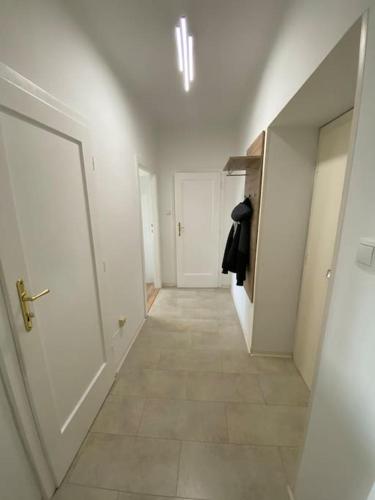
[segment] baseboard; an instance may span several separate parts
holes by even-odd
[[[251,352],[251,347],[249,343],[248,339],[243,328],[238,316],[238,312],[237,315],[241,328],[245,342],[247,350],[250,355]]]
[[[137,329],[135,334],[132,339],[125,353],[121,359],[119,364],[116,370],[116,377],[124,363],[128,354],[131,349],[141,330],[147,318],[143,318],[140,324]]]
[[[269,357],[278,358],[289,359],[293,359],[293,357],[292,353],[279,353],[271,352],[263,351],[265,352],[259,351],[250,351],[250,355],[253,357]]]
[[[290,500],[295,500],[295,498],[293,492],[290,487],[291,486],[287,485],[287,490],[289,497]]]
[[[247,349],[248,353],[252,352],[251,351],[251,346],[249,343],[249,341],[245,332],[245,330],[241,321],[240,315],[235,303],[233,291],[233,287],[231,285],[230,288],[230,294],[232,299],[233,305],[235,309],[237,317],[238,320],[241,328]]]

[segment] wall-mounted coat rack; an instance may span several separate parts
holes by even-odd
[[[249,168],[258,168],[262,161],[262,156],[257,155],[255,156],[239,156],[229,157],[228,161],[223,170],[227,172],[227,176],[247,176]],[[242,172],[240,173],[233,173],[235,172]]]
[[[250,243],[250,258],[244,287],[252,303],[254,296],[254,283],[256,263],[256,259],[260,205],[262,178],[264,151],[265,133],[264,130],[253,142],[247,150],[247,155],[230,157],[224,168],[228,176],[245,176],[245,184],[244,195],[250,197],[253,210],[251,226]]]

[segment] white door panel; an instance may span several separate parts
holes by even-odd
[[[94,175],[88,164],[87,146],[85,129],[59,112],[16,89],[8,89],[15,101],[20,96],[19,102],[25,115],[15,114],[0,107],[1,143],[0,147],[1,241],[1,256],[4,278],[14,320],[14,329],[24,368],[31,401],[41,436],[57,483],[62,480],[106,394],[113,379],[113,368],[107,361],[108,344],[103,334],[99,298],[98,277],[93,244]],[[31,332],[25,330],[15,283],[20,278],[24,280],[28,293],[33,295],[48,287],[51,292],[29,306],[35,315]]]
[[[311,387],[315,370],[317,355],[320,341],[328,287],[327,272],[332,267],[346,168],[351,126],[352,112],[349,112],[321,129],[319,139],[317,167],[316,168],[307,243],[296,329],[296,337],[294,355],[296,364],[309,387]]]
[[[179,287],[218,287],[218,259],[219,237],[219,197],[220,177],[219,173],[177,173],[175,177],[176,236],[177,258],[177,282]]]

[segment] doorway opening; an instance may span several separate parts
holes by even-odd
[[[268,153],[264,193],[267,210],[263,210],[263,226],[268,225],[261,235],[261,245],[277,249],[278,259],[271,255],[261,256],[262,268],[258,274],[258,292],[253,334],[255,347],[259,351],[271,350],[281,353],[291,353],[296,366],[310,391],[310,401],[314,401],[315,387],[328,317],[348,191],[361,95],[361,90],[366,33],[366,19],[360,19],[350,29],[272,123],[267,132]],[[274,317],[267,320],[267,307],[278,296]],[[296,471],[303,460],[305,450],[303,441],[296,459]],[[303,480],[298,472],[294,489],[297,493]],[[282,222],[288,219],[287,231]],[[277,229],[283,227],[283,234]]]
[[[159,256],[158,221],[157,208],[157,188],[155,175],[138,166],[139,186],[141,217],[143,248],[143,272],[144,286],[145,308],[145,313],[148,313],[161,287]]]
[[[296,365],[309,388],[311,389],[316,365],[323,324],[325,307],[328,295],[328,286],[334,264],[335,244],[339,227],[339,219],[342,202],[347,163],[353,112],[349,111],[321,128],[319,132],[318,148],[308,232],[295,336],[294,357]]]

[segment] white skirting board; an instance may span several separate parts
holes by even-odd
[[[143,326],[146,320],[146,318],[144,318],[141,322],[134,336],[129,344],[129,345],[118,366],[116,370],[116,378],[121,368],[125,361],[127,356],[129,353]]]
[[[293,493],[289,485],[287,485],[287,490],[289,497],[290,500],[295,500],[294,494]]]

